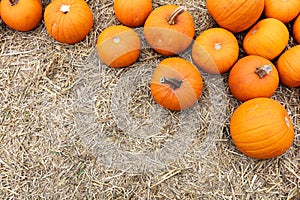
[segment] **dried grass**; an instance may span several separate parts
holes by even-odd
[[[236,149],[229,136],[229,117],[239,103],[230,94],[227,83],[226,74],[221,77],[204,74],[205,88],[203,95],[197,105],[190,110],[180,113],[166,111],[157,106],[149,93],[148,78],[156,64],[163,58],[145,46],[137,64],[125,69],[110,69],[99,62],[94,47],[99,33],[107,26],[120,23],[113,17],[112,2],[106,0],[88,1],[94,13],[95,24],[88,38],[76,45],[64,45],[53,40],[47,33],[43,23],[36,29],[27,33],[16,32],[8,28],[1,21],[0,30],[1,37],[0,62],[0,199],[7,199],[300,199],[300,182],[299,89],[290,89],[280,85],[273,98],[279,100],[288,110],[295,127],[295,137],[293,145],[285,154],[277,158],[266,160],[254,160],[243,155]],[[174,1],[172,3],[186,6],[195,19],[197,35],[207,28],[216,26],[205,10],[205,1]],[[165,1],[155,1],[155,7],[169,3]],[[190,59],[189,50],[180,56]],[[42,1],[45,6],[50,1]],[[290,46],[295,44],[290,39]],[[242,33],[236,36],[242,38]],[[148,130],[158,130],[153,133]]]

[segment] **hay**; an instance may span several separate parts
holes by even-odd
[[[293,145],[282,157],[262,161],[251,159],[243,155],[236,149],[229,136],[229,117],[239,103],[231,95],[228,88],[226,74],[221,77],[204,74],[205,88],[203,95],[195,107],[190,110],[180,113],[166,111],[155,104],[149,93],[148,81],[154,67],[163,58],[145,46],[137,64],[125,69],[111,69],[102,64],[97,57],[94,47],[99,33],[107,26],[120,23],[113,16],[112,1],[87,1],[94,13],[95,24],[88,38],[76,45],[64,45],[53,40],[47,33],[43,21],[37,29],[27,33],[16,32],[8,28],[1,22],[0,31],[1,36],[0,65],[0,199],[7,199],[300,199],[300,180],[299,89],[289,89],[281,85],[272,98],[279,100],[288,110],[295,127],[295,137]],[[205,1],[177,1],[171,2],[186,6],[195,19],[197,35],[206,29],[215,25],[205,9]],[[155,1],[154,7],[170,3],[165,1]],[[180,56],[190,60],[189,50]],[[289,46],[294,46],[294,42],[290,40]],[[131,100],[125,101],[129,94]],[[43,1],[45,6],[50,1]],[[152,133],[148,130],[159,130]],[[242,38],[242,33],[236,36]]]

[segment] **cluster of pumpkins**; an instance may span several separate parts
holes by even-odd
[[[300,87],[300,65],[298,61],[300,54],[300,45],[286,49],[290,36],[286,23],[293,24],[292,38],[300,44],[300,1],[296,0],[281,1],[273,0],[207,0],[206,8],[219,27],[207,29],[194,39],[195,35],[194,20],[188,11],[183,7],[175,5],[163,5],[153,9],[152,0],[114,0],[114,12],[121,25],[112,25],[104,29],[99,35],[96,46],[100,60],[108,66],[115,68],[130,66],[139,59],[141,48],[141,40],[132,27],[143,27],[143,33],[149,46],[158,53],[167,57],[160,62],[154,70],[150,84],[151,93],[155,101],[164,107],[171,110],[184,110],[194,105],[201,97],[203,86],[201,71],[208,73],[217,74],[229,73],[228,84],[233,95],[243,103],[234,112],[230,121],[230,131],[233,141],[240,151],[253,158],[264,159],[276,157],[287,151],[293,143],[294,133],[294,127],[287,112],[280,102],[270,98],[275,92],[280,82],[289,87]],[[44,20],[48,33],[59,42],[73,44],[85,38],[93,25],[93,15],[85,0],[54,0],[45,8]],[[21,31],[27,31],[36,27],[42,17],[42,6],[39,0],[2,0],[0,9],[3,22],[12,28]],[[243,50],[247,55],[239,59],[239,45],[234,33],[246,32],[242,42]],[[192,45],[191,57],[193,62],[177,56]]]
[[[158,53],[167,57],[160,62],[153,72],[150,84],[151,93],[155,101],[164,107],[171,110],[184,110],[194,105],[201,96],[203,85],[200,71],[213,74],[229,73],[228,84],[234,97],[243,102],[234,112],[230,121],[230,131],[233,141],[239,150],[249,157],[260,159],[264,159],[276,157],[287,151],[293,143],[294,135],[294,128],[291,120],[286,110],[280,102],[270,98],[275,92],[279,84],[279,80],[288,87],[300,87],[300,65],[298,61],[300,54],[300,45],[285,50],[288,44],[290,36],[286,24],[297,18],[293,24],[293,38],[300,43],[300,17],[298,17],[300,10],[300,0],[283,1],[279,3],[275,0],[207,0],[206,5],[208,11],[219,27],[206,29],[193,41],[195,30],[193,19],[189,13],[182,7],[174,5],[166,5],[160,6],[151,11],[152,7],[151,0],[143,1],[130,1],[135,3],[130,4],[123,0],[115,0],[114,5],[115,14],[122,25],[108,26],[98,37],[97,48],[100,59],[107,65],[111,67],[125,67],[131,65],[139,58],[140,44],[139,37],[131,27],[143,26],[144,36],[149,46]],[[246,32],[243,41],[243,50],[248,55],[238,59],[240,49],[234,33]],[[185,50],[191,45],[191,52],[192,62],[176,56]],[[278,60],[274,66],[276,57]]]
[[[273,0],[259,0],[255,1],[247,0],[243,1],[207,0],[207,10],[219,26],[233,33],[246,32],[242,42],[242,48],[247,55],[237,60],[228,54],[222,58],[224,62],[231,58],[234,64],[229,67],[229,72],[228,83],[230,90],[235,97],[243,103],[235,110],[230,119],[230,133],[234,143],[241,152],[251,157],[259,159],[264,159],[276,157],[281,155],[287,151],[293,143],[294,137],[294,128],[291,120],[287,112],[280,102],[270,98],[275,92],[280,82],[288,87],[300,87],[300,64],[298,60],[300,56],[300,0],[294,0],[281,1]],[[287,48],[288,42],[291,37],[297,45]],[[291,36],[287,26],[288,24],[292,26]]]
[[[93,25],[93,16],[92,12],[87,3],[83,0],[55,0],[47,5],[43,15],[43,8],[42,4],[40,0],[1,0],[0,5],[0,15],[4,23],[11,28],[18,31],[23,31],[23,32],[32,30],[38,26],[43,17],[46,28],[49,34],[55,39],[60,42],[68,44],[73,44],[78,42],[84,39],[89,33]]]

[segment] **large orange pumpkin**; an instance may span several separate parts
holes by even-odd
[[[45,8],[44,19],[46,28],[50,35],[55,39],[60,42],[69,44],[73,44],[78,42],[82,40],[87,36],[91,29],[93,25],[93,17],[92,12],[89,7],[87,3],[83,0],[54,0]]]
[[[0,10],[1,8],[1,17],[4,23],[14,30],[23,31],[29,31],[37,27],[42,17],[42,5],[40,1],[41,0],[2,0]]]
[[[230,90],[234,97],[241,101],[244,101],[258,97],[271,97],[275,91],[278,87],[279,81],[279,77],[278,72],[275,66],[268,60],[262,57],[254,55],[249,55],[251,56],[246,56],[238,60],[232,68],[229,74],[228,82]]]
[[[297,45],[285,51],[279,58],[276,64],[279,73],[280,81],[287,86],[292,87],[299,87],[300,85],[300,64],[299,60],[300,56],[300,45]]]
[[[298,44],[300,44],[300,16],[299,14],[295,21],[292,28],[293,36],[294,40],[295,39]]]
[[[127,26],[134,27],[140,26],[143,25],[151,11],[152,11],[152,0],[115,0],[114,3],[114,11],[117,18],[121,23]]]
[[[192,106],[197,102],[200,97],[202,93],[203,84],[201,75],[197,68],[193,64],[186,60],[182,58],[176,57],[168,58],[161,61],[153,73],[152,78],[150,84],[151,92],[155,101],[165,108],[172,110],[183,110],[188,108]]]
[[[206,30],[199,35],[194,42],[192,49],[192,58],[195,64],[201,69],[206,72],[216,74],[220,73],[224,73],[228,71],[236,61],[238,58],[239,52],[239,48],[237,40],[233,34],[225,29],[221,28],[211,28]]]
[[[264,9],[264,15],[269,18],[274,18],[279,20],[283,22],[283,23],[287,23],[294,19],[299,13],[300,11],[300,1],[298,0],[264,0],[265,4]]]
[[[138,59],[140,52],[141,44],[140,39],[136,32],[132,29],[128,27],[121,25],[111,26],[102,31],[98,37],[97,44],[96,46],[99,57],[102,62],[111,67],[117,68],[122,67],[128,66],[134,63]]]
[[[286,110],[278,101],[268,98],[256,98],[245,102],[236,109],[233,114],[230,121],[230,131],[233,142],[241,152],[250,157],[258,159],[264,159],[273,158],[281,155],[287,151],[293,143],[294,133],[294,128]]]
[[[285,48],[288,43],[289,37],[289,32],[287,28],[284,23],[276,19],[272,18],[266,18],[261,20],[252,27],[245,36],[243,40],[243,47],[246,53],[250,55],[258,55],[266,58],[271,60],[278,56]]]
[[[208,11],[214,20],[222,27],[232,32],[241,32],[247,29],[251,26],[258,20],[262,13],[264,8],[264,0],[207,0],[206,5]]]
[[[170,56],[180,53],[188,48],[191,43],[192,43],[195,31],[194,26],[194,22],[192,17],[183,7],[179,7],[175,5],[164,5],[157,8],[151,12],[146,21],[144,25],[144,34],[146,39],[148,43],[154,50],[163,55]]]

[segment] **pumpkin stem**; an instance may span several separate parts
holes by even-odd
[[[115,43],[119,43],[120,42],[120,38],[118,37],[113,37],[113,42]]]
[[[222,47],[221,43],[215,43],[214,48],[215,46],[215,50],[220,50]]]
[[[61,12],[65,14],[68,14],[66,13],[70,12],[70,5],[62,5],[60,9]]]
[[[168,23],[171,25],[177,24],[176,23],[176,18],[185,11],[185,8],[183,6],[179,6],[178,8],[174,10],[172,14],[167,18]]]
[[[12,6],[16,5],[19,1],[20,0],[9,0],[9,1],[11,5]]]
[[[175,91],[175,89],[180,88],[183,81],[181,80],[176,79],[178,78],[171,78],[163,77],[160,79],[160,83],[163,84],[167,84],[171,86],[173,90],[174,89]]]
[[[264,65],[261,67],[256,68],[255,73],[260,77],[258,78],[262,78],[269,74],[272,70],[272,66],[270,65]]]

